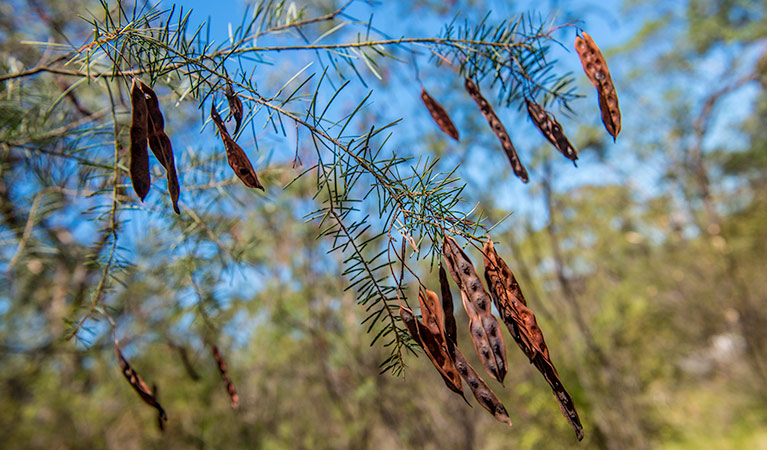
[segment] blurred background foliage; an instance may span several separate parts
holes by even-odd
[[[387,350],[371,343],[362,321],[367,314],[345,287],[341,254],[327,253],[329,242],[315,239],[318,225],[305,221],[297,205],[310,200],[315,185],[305,178],[260,203],[238,186],[231,187],[232,214],[197,209],[198,217],[143,219],[140,229],[127,221],[122,230],[131,249],[108,300],[127,358],[149,383],[155,383],[170,419],[163,434],[155,428],[155,416],[121,378],[105,322],[92,323],[87,341],[64,341],[68,319],[79,318],[101,271],[96,261],[107,242],[89,222],[100,210],[86,195],[69,195],[66,185],[46,186],[45,179],[60,168],[54,158],[39,159],[31,172],[12,169],[24,155],[0,143],[0,237],[5,264],[0,293],[0,444],[4,448],[385,448],[482,449],[509,448],[706,449],[767,448],[767,40],[766,3],[756,0],[625,0],[616,11],[614,27],[633,16],[634,29],[625,41],[610,41],[609,32],[592,32],[611,62],[625,120],[618,146],[604,139],[591,95],[575,104],[573,113],[559,117],[582,154],[577,171],[536,136],[531,185],[508,192],[496,187],[517,183],[496,152],[464,153],[469,146],[496,148],[473,104],[460,96],[460,79],[443,81],[434,69],[420,67],[420,78],[459,119],[463,143],[447,143],[422,108],[395,112],[421,126],[406,125],[396,144],[415,154],[433,154],[464,163],[458,173],[467,183],[466,200],[479,204],[492,223],[515,211],[492,234],[499,250],[519,278],[544,332],[554,361],[584,420],[587,440],[577,444],[547,386],[506,336],[511,369],[504,387],[493,385],[509,411],[515,426],[504,428],[479,407],[469,408],[445,388],[427,358],[408,355],[404,376],[378,375]],[[35,66],[43,51],[24,42],[86,38],[90,30],[75,14],[93,6],[88,0],[0,2],[0,72]],[[45,134],[48,122],[78,119],[76,103],[47,110],[62,92],[58,77],[45,75],[19,87],[35,93],[27,103],[0,102],[0,124],[4,142]],[[482,17],[483,2],[422,2],[392,6],[411,31],[419,27],[409,8],[445,24],[459,8]],[[540,13],[580,19],[587,32],[599,11],[590,2],[537,3]],[[391,72],[412,70],[392,60],[382,67],[381,91],[381,108],[403,95],[418,97],[415,84],[406,93]],[[215,363],[205,344],[219,345],[242,400],[233,412]],[[187,134],[170,129],[181,163],[207,164],[193,148],[200,131],[195,124]],[[263,175],[274,185],[286,185],[295,176],[288,163],[276,162]],[[79,107],[93,114],[95,90],[77,88]],[[176,108],[168,124],[198,121],[197,112]],[[437,278],[426,260],[418,266],[428,285],[436,286]],[[110,135],[110,128],[97,128],[74,140]],[[87,169],[57,175],[77,180]],[[581,89],[591,94],[584,77],[577,74]],[[467,318],[459,312],[459,330],[466,330]],[[317,11],[330,11],[335,5],[314,5]],[[570,47],[572,31],[560,37]],[[51,153],[66,143],[50,142]]]

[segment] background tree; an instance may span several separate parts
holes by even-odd
[[[563,447],[576,445],[546,387],[521,355],[509,350],[509,389],[496,389],[512,415],[513,429],[500,426],[480,408],[467,408],[442,387],[428,360],[407,355],[404,379],[378,375],[381,361],[399,374],[396,330],[369,347],[372,338],[390,326],[380,294],[367,298],[364,281],[350,289],[356,261],[366,261],[386,275],[392,251],[373,259],[387,245],[386,233],[361,252],[327,251],[347,241],[334,213],[361,232],[354,242],[364,242],[386,229],[376,203],[355,201],[386,194],[387,189],[404,194],[414,215],[401,218],[422,252],[407,263],[426,285],[433,286],[430,213],[445,217],[478,206],[470,219],[496,225],[492,236],[519,276],[586,426],[586,446],[606,448],[689,447],[753,448],[765,444],[763,279],[764,191],[764,82],[765,10],[758,2],[695,1],[662,9],[657,1],[627,2],[614,16],[639,32],[609,56],[627,123],[617,147],[604,144],[593,97],[572,103],[573,117],[558,116],[581,151],[578,170],[551,150],[521,113],[495,106],[505,123],[521,123],[511,132],[532,174],[529,189],[511,177],[497,144],[462,88],[460,76],[420,45],[318,50],[302,60],[296,53],[251,53],[238,64],[227,54],[242,37],[254,10],[260,13],[258,47],[353,42],[398,36],[385,18],[403,7],[378,5],[372,22],[365,4],[310,6],[269,3],[254,7],[229,33],[197,27],[194,14],[187,20],[188,42],[220,42],[206,50],[219,59],[173,54],[173,32],[187,12],[147,12],[150,22],[126,20],[113,6],[42,2],[2,4],[15,10],[3,18],[0,198],[5,279],[0,304],[0,364],[3,442],[31,447],[165,447],[448,448]],[[128,111],[125,78],[70,76],[85,61],[92,73],[138,65],[157,84],[181,174],[182,214],[175,217],[165,199],[162,170],[153,163],[155,185],[145,203],[138,203],[125,177]],[[207,119],[210,96],[199,113],[200,102],[212,91],[222,110],[224,67],[246,101],[249,113],[239,139],[269,189],[266,195],[245,190],[230,173]],[[106,311],[114,318],[125,354],[148,381],[158,383],[160,399],[171,416],[166,434],[152,429],[153,415],[125,385],[113,359]],[[447,107],[461,130],[462,142],[455,145],[437,131],[419,101],[416,77]],[[208,344],[220,346],[242,401],[233,414]],[[336,131],[356,111],[340,142],[376,166],[365,171],[353,156],[302,124]],[[65,67],[21,76],[92,40],[94,26],[100,30],[94,46]],[[405,29],[449,24],[455,10],[435,10],[416,4],[417,23]],[[599,20],[576,3],[560,16],[584,18],[600,43]],[[489,76],[482,87],[488,98],[517,99]],[[449,59],[464,49],[422,42]],[[464,8],[470,26],[481,22],[486,10]],[[291,98],[280,109],[305,112],[293,118],[265,108]],[[396,305],[394,283],[372,279]],[[91,24],[71,16],[74,9],[95,12]],[[716,83],[694,83],[714,66]],[[486,22],[497,25],[506,11],[500,5]],[[553,35],[570,47],[572,28]],[[469,225],[456,231],[469,238],[482,234]],[[524,23],[549,27],[549,21],[523,16]],[[176,57],[187,63],[180,71],[167,69]],[[338,91],[322,122],[314,120]],[[551,56],[579,64],[554,47]],[[374,127],[405,117],[394,129]],[[314,17],[328,18],[297,27],[296,22]],[[307,218],[327,216],[320,228]],[[361,101],[373,86],[372,105]],[[459,314],[459,329],[466,330],[466,317]],[[293,168],[296,150],[304,165]]]

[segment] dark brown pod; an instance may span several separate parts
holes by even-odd
[[[226,129],[225,125],[215,107],[215,103],[211,102],[211,118],[217,126],[226,150],[227,160],[234,172],[247,187],[265,190],[261,184],[256,173],[243,149],[233,140]]]
[[[147,107],[144,95],[140,87],[136,78],[133,78],[131,89],[131,105],[132,113],[130,131],[130,158],[129,173],[134,190],[142,201],[146,196],[150,188],[151,183],[147,147],[148,128],[147,121]]]
[[[229,106],[230,114],[235,120],[235,130],[233,134],[236,137],[240,127],[243,116],[243,104],[242,102],[234,91],[231,81],[227,79],[227,84],[225,94]]]
[[[615,140],[621,129],[621,115],[616,91],[605,59],[600,50],[588,33],[582,31],[582,36],[576,36],[574,48],[578,54],[585,73],[597,90],[602,120],[607,131]]]
[[[424,88],[422,88],[421,95],[421,99],[437,125],[443,132],[457,141],[459,141],[459,134],[457,129],[444,108],[426,92]]]
[[[551,361],[548,348],[541,330],[537,324],[534,313],[527,307],[521,290],[513,274],[506,263],[495,251],[492,241],[488,239],[483,249],[485,268],[485,276],[496,306],[499,311],[504,322],[520,348],[530,361],[544,377],[554,393],[563,414],[574,430],[579,441],[584,437],[583,428],[573,402],[572,398],[562,384],[555,367]]]
[[[566,157],[574,162],[578,159],[577,152],[570,142],[564,134],[561,126],[557,120],[540,105],[528,98],[525,98],[529,115],[536,126],[548,141],[561,153]]]
[[[220,372],[230,398],[230,405],[232,409],[237,409],[239,404],[239,397],[237,393],[236,388],[229,376],[227,366],[216,345],[211,345],[211,351]]]
[[[455,362],[456,369],[469,386],[473,394],[480,405],[488,411],[499,421],[511,426],[512,424],[507,411],[502,403],[495,394],[479,375],[466,360],[464,356],[457,347],[453,347],[453,355]]]
[[[125,378],[145,403],[155,408],[158,412],[158,421],[161,431],[163,428],[163,422],[167,422],[167,416],[165,411],[157,400],[156,396],[140,376],[131,366],[120,350],[118,341],[115,337],[114,342],[114,348],[118,363],[122,373]]]
[[[442,297],[442,302],[444,318],[444,326],[446,338],[450,341],[457,343],[457,327],[455,318],[453,312],[454,305],[450,288],[445,270],[441,263],[439,266],[439,278]]]
[[[602,120],[605,128],[611,136],[612,135],[615,141],[621,128],[621,116],[616,93],[614,87],[610,86],[603,89],[598,89],[598,99]]]
[[[148,112],[147,124],[148,130],[148,140],[149,146],[155,156],[166,171],[169,193],[171,197],[173,208],[176,213],[180,214],[178,203],[180,189],[175,164],[175,160],[170,139],[164,131],[164,120],[161,112],[157,95],[149,86],[139,81],[141,89],[144,94]]]
[[[482,114],[499,140],[510,162],[515,175],[525,183],[529,182],[529,178],[525,168],[522,164],[517,152],[511,141],[508,133],[491,106],[487,100],[482,96],[478,86],[469,78],[465,78],[465,89],[478,105]]]
[[[469,318],[470,335],[476,351],[489,375],[502,383],[507,370],[507,363],[504,343],[499,328],[497,320],[491,315],[491,299],[477,274],[471,261],[454,239],[446,236],[443,242],[443,256],[446,267],[461,291],[462,302]]]
[[[432,363],[440,374],[448,388],[463,397],[461,378],[456,369],[447,347],[441,321],[436,323],[435,317],[442,317],[435,311],[428,310],[428,306],[424,306],[424,302],[429,302],[420,292],[419,297],[422,307],[422,314],[424,323],[418,321],[410,310],[404,306],[400,306],[400,316],[414,339],[424,350]]]

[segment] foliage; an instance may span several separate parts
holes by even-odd
[[[547,387],[522,355],[510,351],[507,389],[497,391],[513,416],[514,428],[499,426],[480,408],[469,409],[444,388],[428,360],[407,354],[416,349],[391,309],[416,294],[418,285],[436,286],[435,264],[444,232],[476,245],[488,229],[519,280],[545,334],[552,355],[585,423],[587,447],[754,448],[764,445],[767,420],[763,407],[767,371],[764,260],[765,218],[765,119],[764,8],[759,2],[698,0],[664,10],[653,0],[624,2],[646,25],[633,41],[608,56],[626,120],[618,147],[606,147],[585,121],[598,119],[592,99],[578,103],[573,77],[559,61],[558,38],[569,48],[572,36],[535,13],[505,19],[469,9],[464,18],[428,12],[446,26],[434,37],[393,37],[352,5],[261,3],[250,8],[225,40],[184,9],[40,0],[20,7],[15,22],[2,13],[0,65],[0,248],[6,276],[0,282],[0,438],[10,446],[214,448],[565,448],[576,445]],[[509,200],[502,194],[518,182],[496,161],[495,142],[468,96],[448,94],[468,74],[505,107],[499,115],[514,118],[525,94],[534,94],[578,118],[559,118],[581,155],[577,172],[526,123],[511,131],[514,138],[531,130],[531,184]],[[173,215],[160,181],[139,204],[126,177],[129,109],[124,100],[134,74],[159,92],[182,181],[181,215]],[[206,118],[212,101],[225,113],[222,97],[229,78],[247,107],[239,142],[251,156],[268,193],[248,192],[230,173]],[[149,383],[155,383],[170,420],[164,435],[153,429],[154,416],[122,379],[112,351],[107,315],[114,318],[125,356]],[[439,97],[461,128],[462,144],[447,144],[422,107],[410,70]],[[221,347],[242,402],[234,413],[207,346]],[[692,83],[719,56],[735,63],[711,84]],[[739,112],[722,138],[721,124],[735,103]],[[98,12],[73,21],[70,10]],[[458,330],[467,330],[467,316],[458,314]],[[378,375],[382,369],[403,375],[404,379]],[[582,17],[574,5],[562,15]]]

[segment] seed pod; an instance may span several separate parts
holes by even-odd
[[[469,327],[472,340],[478,355],[488,373],[495,379],[502,383],[507,370],[507,364],[505,348],[497,320],[491,315],[491,299],[478,276],[471,261],[452,238],[446,236],[443,242],[443,256],[448,270],[461,291],[463,305],[469,317]]]
[[[526,306],[526,302],[519,286],[513,274],[503,259],[496,252],[489,238],[483,249],[485,268],[485,276],[496,306],[499,311],[504,322],[520,348],[549,384],[559,404],[561,411],[574,430],[578,440],[582,440],[584,435],[582,426],[572,398],[562,384],[555,367],[550,359],[549,351],[542,332],[537,324],[534,313]]]
[[[147,147],[148,128],[147,121],[147,107],[144,95],[138,83],[136,78],[133,78],[131,89],[131,102],[132,114],[130,130],[130,164],[129,171],[131,180],[134,190],[142,201],[146,196],[150,188],[151,183]]]
[[[443,311],[443,327],[446,331],[448,352],[460,376],[468,384],[473,394],[482,407],[489,411],[496,419],[511,426],[511,421],[503,404],[479,375],[467,361],[464,356],[457,347],[455,319],[453,315],[452,298],[449,285],[445,271],[442,265],[440,265],[440,282],[443,295],[442,304],[447,305]],[[452,334],[447,331],[452,326]]]
[[[239,398],[235,386],[229,377],[226,363],[215,345],[211,345],[211,351],[218,367],[230,398],[230,404],[232,409],[237,410],[239,403]]]
[[[165,429],[165,421],[167,421],[167,419],[163,414],[158,411],[157,422],[158,428],[162,433]],[[158,388],[156,384],[152,384],[152,391],[154,394],[155,399],[159,401],[159,392]]]
[[[457,141],[459,141],[459,133],[445,109],[422,88],[421,95],[421,99],[434,120],[438,126],[443,132]]]
[[[489,103],[481,94],[479,88],[470,78],[465,78],[465,88],[478,105],[482,114],[493,130],[500,142],[510,162],[515,175],[525,183],[529,182],[529,178],[526,170],[522,164],[506,130]]]
[[[130,365],[121,352],[117,339],[115,337],[114,342],[114,348],[118,363],[123,375],[136,392],[137,392],[144,402],[153,407],[158,411],[158,422],[163,429],[163,422],[167,422],[167,416],[165,411],[157,400],[156,396],[144,381]]]
[[[400,316],[414,339],[421,346],[440,374],[448,388],[457,393],[463,397],[461,378],[456,369],[447,347],[444,333],[441,328],[441,322],[436,322],[435,317],[442,317],[435,311],[431,311],[425,302],[432,302],[419,293],[419,299],[421,303],[423,320],[430,325],[419,322],[408,308],[400,306]]]
[[[170,139],[164,131],[164,120],[159,105],[159,101],[155,92],[147,85],[139,81],[141,89],[145,96],[148,114],[147,121],[149,146],[155,156],[166,171],[166,175],[168,183],[168,188],[171,198],[174,211],[179,215],[178,200],[180,191],[172,148]]]
[[[482,407],[489,411],[497,420],[506,424],[512,427],[512,423],[506,410],[502,403],[490,388],[466,360],[463,354],[456,347],[452,349],[455,362],[456,369],[461,376],[467,383],[476,399]]]
[[[597,88],[600,109],[604,125],[609,134],[612,135],[615,141],[621,129],[621,115],[619,107],[617,94],[605,59],[600,50],[588,33],[583,32],[581,36],[576,36],[575,43],[575,49],[578,54],[584,70],[590,81]]]
[[[211,103],[211,118],[216,124],[225,147],[228,162],[234,172],[247,187],[265,190],[259,181],[256,173],[243,149],[230,137],[223,121],[217,111],[213,102]]]
[[[229,106],[230,114],[235,120],[235,130],[233,134],[236,137],[240,127],[243,115],[243,106],[242,102],[236,94],[233,89],[231,81],[227,79],[227,84],[225,94]]]
[[[538,129],[555,148],[566,157],[574,162],[578,159],[577,153],[575,149],[564,134],[561,126],[554,116],[546,111],[543,107],[527,97],[525,99],[529,115]]]
[[[444,319],[444,327],[447,340],[457,344],[457,327],[455,318],[453,312],[453,301],[451,292],[444,267],[440,263],[439,270],[439,278],[441,290]]]

